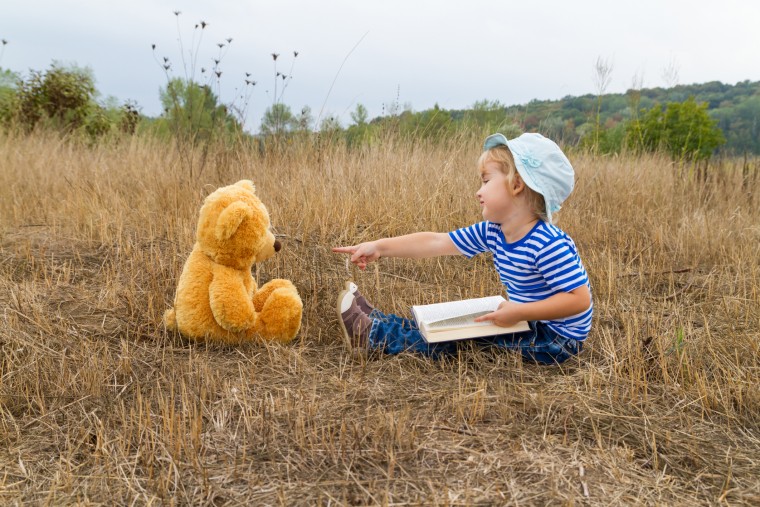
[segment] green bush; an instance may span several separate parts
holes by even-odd
[[[16,94],[16,116],[21,126],[31,129],[41,122],[65,131],[72,131],[86,125],[88,116],[93,112],[95,89],[94,80],[90,72],[76,67],[64,68],[55,63],[46,72],[32,71],[28,80],[20,80]]]
[[[697,103],[693,96],[682,102],[670,102],[664,108],[658,104],[648,110],[644,110],[640,118],[629,123],[626,133],[626,137],[629,148],[639,152],[643,151],[650,152],[662,150],[669,154],[674,160],[703,160],[709,158],[717,148],[727,141],[717,124],[717,120],[712,119],[707,112],[707,102]]]
[[[0,69],[0,123],[6,124],[11,120],[15,107],[16,91],[16,87],[19,80],[18,76],[14,73],[8,70]]]
[[[92,140],[96,140],[113,133],[134,133],[139,117],[136,106],[130,103],[120,106],[114,98],[108,98],[103,106],[96,101],[97,92],[91,71],[74,66],[64,67],[54,62],[47,71],[32,70],[26,80],[8,71],[0,71],[0,122],[6,125],[12,124],[27,131],[40,127],[58,130],[68,134],[80,134]]]

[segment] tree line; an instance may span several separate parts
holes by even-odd
[[[423,112],[392,104],[385,115],[370,119],[365,107],[359,103],[350,115],[351,121],[344,127],[334,115],[323,118],[317,125],[307,105],[296,114],[286,103],[276,101],[265,110],[258,133],[245,129],[238,110],[223,103],[210,87],[189,79],[171,77],[159,93],[164,111],[156,117],[142,116],[134,102],[120,104],[113,100],[99,101],[92,74],[88,69],[54,63],[46,71],[32,71],[26,79],[0,68],[0,123],[26,129],[41,127],[53,128],[92,139],[141,132],[195,146],[214,141],[278,139],[321,132],[343,140],[351,145],[373,142],[388,131],[434,141],[444,139],[458,131],[502,132],[509,137],[525,131],[539,132],[564,144],[600,153],[664,151],[676,159],[705,159],[717,152],[732,154],[760,154],[760,82],[745,81],[732,85],[714,82],[665,88],[632,89],[623,94],[568,96],[560,100],[532,101],[527,104],[507,106],[498,101],[482,100],[463,110],[447,110],[436,106]]]

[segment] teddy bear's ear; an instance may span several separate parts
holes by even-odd
[[[242,187],[251,191],[255,193],[256,189],[254,183],[250,180],[240,180],[234,185]]]
[[[251,208],[246,204],[240,201],[235,201],[224,209],[220,214],[216,222],[215,233],[217,240],[222,241],[230,238],[235,233],[242,222],[247,217],[252,217],[253,214]]]

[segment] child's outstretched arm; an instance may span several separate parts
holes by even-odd
[[[331,250],[336,253],[346,253],[351,255],[350,260],[362,270],[370,263],[382,257],[422,258],[449,255],[456,255],[461,254],[447,233],[419,232],[407,235],[381,239],[352,246],[336,247]]]

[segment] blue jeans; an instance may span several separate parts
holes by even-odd
[[[561,336],[553,331],[546,324],[531,321],[529,331],[478,338],[471,341],[482,347],[499,347],[520,352],[524,359],[540,364],[559,364],[576,355],[581,351],[583,342]],[[460,341],[427,344],[414,321],[391,314],[385,314],[375,308],[369,316],[373,321],[369,336],[369,350],[379,350],[386,354],[394,355],[405,351],[419,353],[435,358],[444,355],[456,354]]]

